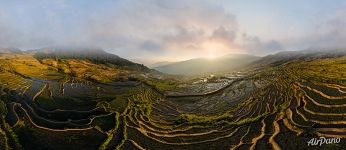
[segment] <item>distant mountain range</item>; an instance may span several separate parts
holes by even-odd
[[[197,75],[216,72],[225,71],[232,71],[247,66],[251,66],[255,67],[262,66],[275,66],[295,61],[302,61],[300,60],[308,61],[316,59],[327,58],[334,58],[339,57],[346,56],[346,50],[342,50],[312,50],[290,51],[284,51],[262,57],[244,54],[231,54],[214,59],[199,58],[178,62],[162,62],[154,64],[153,68],[161,72],[170,74],[193,75]]]
[[[251,63],[251,65],[258,66],[258,65],[263,66],[269,65],[270,66],[277,66],[288,62],[304,60],[304,61],[308,61],[316,59],[325,58],[334,58],[339,57],[346,56],[346,50],[302,50],[300,51],[285,51],[270,55],[268,55],[258,60]]]
[[[162,62],[157,62],[148,66],[151,68],[154,68],[167,65],[174,63],[175,63],[177,62],[164,61],[160,61]]]
[[[0,48],[0,54],[4,54],[17,53],[21,53],[22,51],[20,49],[16,48]]]
[[[107,52],[101,49],[95,48],[48,48],[25,51],[15,48],[0,48],[0,54],[10,54],[33,53],[34,57],[40,60],[47,58],[60,59],[86,59],[96,63],[109,64],[126,69],[141,71],[145,72],[152,71],[154,69],[163,73],[181,75],[201,75],[209,73],[220,72],[234,71],[234,70],[249,66],[255,67],[264,66],[276,66],[295,61],[308,61],[321,58],[334,58],[344,56],[346,56],[346,50],[312,50],[290,51],[284,51],[262,57],[245,54],[229,54],[215,59],[199,58],[176,62],[170,62],[166,61],[160,62],[150,65],[151,69],[141,64],[136,63]]]
[[[249,64],[252,62],[260,59],[261,58],[256,56],[245,54],[230,54],[215,59],[199,58],[194,59],[178,62],[170,63],[155,67],[153,68],[161,72],[171,74],[193,75],[198,75],[208,73],[223,71],[231,71],[235,69],[240,68]]]

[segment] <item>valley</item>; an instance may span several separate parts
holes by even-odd
[[[259,63],[250,64],[240,70],[228,73],[211,74],[199,77],[186,77],[164,74],[137,64],[113,57],[114,62],[109,62],[100,57],[96,59],[86,56],[82,58],[73,57],[69,54],[63,55],[54,55],[50,52],[38,55],[39,52],[12,52],[0,54],[0,79],[1,93],[0,110],[1,117],[0,142],[0,149],[140,149],[175,149],[310,149],[307,143],[311,138],[325,137],[330,138],[341,138],[341,143],[312,147],[316,149],[343,149],[346,145],[346,115],[346,56],[342,54],[336,55],[304,54],[304,56],[276,60],[275,55],[258,60]]]

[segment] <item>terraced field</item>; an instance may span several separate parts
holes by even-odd
[[[143,82],[143,79],[105,82],[98,82],[85,77],[61,72],[52,65],[48,65],[43,62],[26,62],[27,66],[36,66],[46,71],[41,74],[33,71],[29,73],[17,68],[26,64],[18,65],[10,65],[14,62],[2,60],[3,68],[0,73],[1,96],[0,107],[2,119],[0,134],[0,149],[132,149],[173,149],[298,149],[342,149],[346,147],[346,116],[346,56],[341,58],[319,59],[311,61],[299,61],[249,72],[245,75],[229,80],[215,89],[208,91],[176,94],[180,89],[176,91],[164,91],[151,83]],[[307,142],[312,138],[320,137],[335,138],[341,138],[341,143],[318,146],[308,146]],[[113,78],[107,77],[107,81]]]

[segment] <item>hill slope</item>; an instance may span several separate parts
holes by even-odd
[[[96,63],[111,64],[129,69],[132,69],[144,71],[148,71],[150,69],[144,66],[145,65],[135,63],[125,59],[113,54],[107,52],[101,49],[40,49],[38,50],[34,50],[35,54],[35,58],[40,59],[54,59],[58,58],[63,59],[86,59],[92,61]]]
[[[6,50],[1,50],[0,61],[1,70],[7,72],[13,73],[22,76],[26,77],[39,78],[47,80],[56,79],[61,79],[66,76],[70,76],[93,81],[100,82],[110,82],[118,80],[126,80],[130,77],[138,76],[139,77],[149,73],[153,73],[153,71],[141,64],[138,64],[125,59],[113,54],[108,53],[102,50],[94,49],[79,49],[75,50],[57,49],[44,49],[25,51],[16,51],[5,49]]]
[[[157,67],[153,68],[158,70],[159,71],[170,74],[174,74],[195,75],[215,72],[222,71],[230,71],[239,68],[259,59],[259,57],[250,55],[242,54],[232,54],[224,56],[214,59],[198,58],[185,61],[178,62],[170,64]]]
[[[346,55],[346,50],[304,50],[300,51],[285,51],[270,55],[268,55],[250,64],[255,65],[267,66],[265,65],[275,66],[283,64],[289,62],[298,61],[300,60],[309,61],[317,59],[330,58],[335,58],[339,57],[344,56]]]

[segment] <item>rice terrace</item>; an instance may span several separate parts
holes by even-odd
[[[343,35],[344,27],[337,26],[338,32],[331,31],[335,37],[328,40],[321,40],[330,34],[317,35],[323,37],[303,42],[308,43],[301,49],[291,50],[303,45],[296,40],[268,43],[258,38],[270,36],[258,31],[258,37],[251,37],[238,29],[243,19],[236,23],[231,10],[239,10],[223,1],[224,6],[208,1],[171,2],[150,0],[143,2],[131,1],[113,2],[108,1],[102,3],[74,1],[49,2],[41,3],[37,1],[26,6],[17,2],[3,2],[8,8],[3,11],[0,5],[0,32],[6,33],[0,37],[0,58],[0,150],[138,150],[263,150],[272,149],[277,150],[324,149],[336,150],[346,149],[346,46],[341,41],[346,39]],[[258,6],[252,11],[260,11],[259,17],[267,17],[266,13],[273,11],[261,7],[280,7],[284,4],[274,2],[269,6]],[[39,14],[33,8],[41,8],[48,13],[48,8],[53,8],[49,19],[36,20]],[[330,4],[323,6],[315,0],[313,12],[319,12],[335,5]],[[108,9],[90,14],[84,7],[98,9],[103,8]],[[80,24],[89,19],[96,21],[85,26]],[[15,19],[23,16],[34,18],[20,21]],[[47,26],[40,28],[32,26],[47,22]],[[209,15],[211,21],[204,21],[203,15]],[[26,14],[21,13],[20,9],[34,11]],[[140,30],[140,23],[150,31]],[[24,22],[31,25],[10,25]],[[241,6],[249,6],[244,3],[233,2]],[[126,20],[118,23],[117,18]],[[247,26],[250,33],[253,26]],[[300,5],[302,10],[309,9]],[[247,15],[239,12],[238,16]],[[107,19],[114,17],[114,22]],[[131,18],[140,16],[139,20]],[[16,14],[8,14],[14,10]],[[282,11],[280,15],[288,15]],[[71,27],[69,23],[79,27]],[[214,9],[221,7],[225,10]]]

